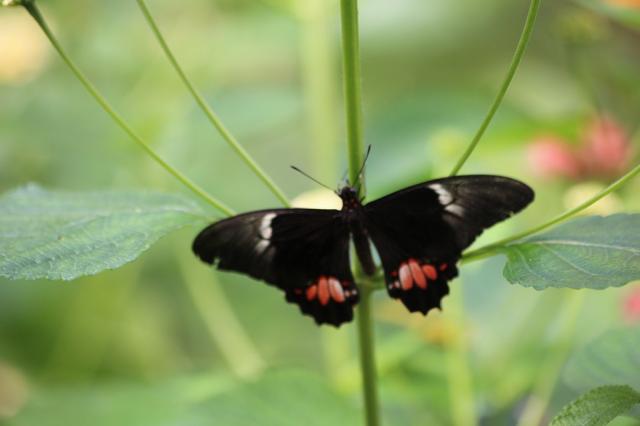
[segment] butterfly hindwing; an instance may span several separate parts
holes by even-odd
[[[471,244],[483,230],[521,210],[533,200],[533,192],[527,185],[512,179],[496,176],[474,175],[438,179],[413,186],[374,201],[365,206],[366,227],[382,261],[388,293],[391,297],[400,299],[411,312],[419,311],[425,314],[434,307],[440,307],[441,300],[449,291],[447,282],[457,275],[456,264],[463,250]]]
[[[349,259],[349,229],[338,210],[292,209],[274,209],[247,213],[217,222],[204,229],[193,242],[193,250],[203,261],[216,265],[219,269],[241,272],[276,286],[285,292],[287,301],[298,304],[302,312],[313,317],[318,324],[327,323],[337,326],[353,319],[353,306],[358,300],[358,290],[351,273]]]

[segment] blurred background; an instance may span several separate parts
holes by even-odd
[[[362,418],[355,327],[319,328],[272,288],[235,274],[213,273],[190,253],[190,242],[199,230],[192,227],[165,238],[136,261],[120,269],[71,282],[19,282],[0,279],[0,425],[203,425],[361,424]],[[375,298],[377,352],[384,420],[387,425],[540,425],[579,394],[562,380],[565,361],[604,331],[640,322],[640,284],[602,291],[536,291],[508,284],[501,276],[503,257],[465,265],[441,312],[413,316],[381,292]],[[544,1],[529,49],[501,108],[463,173],[490,173],[517,177],[536,189],[537,201],[521,215],[484,234],[477,246],[538,224],[592,196],[637,161],[640,100],[640,2],[636,0]],[[148,4],[183,67],[237,138],[291,197],[316,205],[327,198],[315,184],[289,169],[294,164],[331,186],[338,185],[347,167],[342,101],[338,2],[334,0],[149,0]],[[529,6],[526,1],[494,0],[360,0],[365,138],[373,147],[367,175],[370,200],[415,182],[447,175],[479,126],[506,72]],[[34,181],[49,188],[72,190],[129,188],[181,192],[185,190],[146,156],[104,114],[65,67],[25,12],[18,8],[0,8],[0,192]],[[74,2],[43,0],[40,7],[71,56],[127,119],[168,160],[239,212],[279,205],[211,127],[168,64],[135,3],[123,0]],[[639,210],[640,180],[594,206],[592,214]]]

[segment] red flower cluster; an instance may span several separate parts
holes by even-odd
[[[575,148],[571,147],[568,141],[556,136],[546,136],[538,138],[529,148],[528,156],[529,162],[534,172],[544,178],[564,178],[577,180],[587,178],[611,178],[620,175],[628,166],[632,157],[632,148],[629,137],[620,124],[609,118],[597,118],[588,123],[579,146]]]

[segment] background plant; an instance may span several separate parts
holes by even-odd
[[[100,275],[77,289],[13,283],[3,287],[4,356],[38,382],[27,409],[11,423],[42,423],[49,407],[70,407],[61,415],[74,419],[95,414],[106,398],[112,408],[100,421],[151,424],[209,419],[245,424],[259,418],[263,424],[299,424],[299,417],[314,411],[319,424],[360,417],[347,396],[357,395],[358,375],[347,331],[318,331],[283,306],[281,299],[257,285],[225,285],[233,310],[207,272],[195,269],[186,245],[195,228],[159,249],[150,252],[148,265],[137,262],[117,272]],[[379,363],[387,423],[474,424],[479,417],[495,423],[514,415],[523,424],[534,424],[574,395],[557,387],[557,375],[574,344],[597,334],[592,313],[597,306],[603,328],[617,321],[615,294],[553,293],[534,294],[499,285],[496,259],[468,267],[443,313],[426,320],[395,312],[395,306],[377,300]],[[228,87],[205,89],[216,105],[238,108],[225,121],[263,157],[276,180],[289,183],[292,194],[308,183],[290,179],[285,165],[294,158],[318,158],[309,168],[335,181],[343,151],[334,114],[338,89],[331,38],[338,5],[310,2],[304,6],[286,3],[223,2],[180,11],[188,25],[173,36],[211,31],[211,20],[230,23],[232,44],[220,43],[220,59],[200,80],[204,85],[226,80]],[[457,69],[470,69],[455,62],[434,71],[433,63],[458,51],[473,52],[505,34],[491,33],[472,47],[468,42],[488,27],[518,13],[517,7],[495,2],[496,15],[485,14],[476,27],[466,25],[464,13],[477,14],[473,6],[436,15],[444,23],[465,22],[457,47],[441,40],[451,30],[427,32],[416,11],[427,5],[410,3],[394,9],[415,20],[396,41],[388,39],[389,28],[381,30],[379,38],[365,32],[365,54],[364,69],[376,83],[365,87],[365,134],[375,147],[369,170],[385,171],[368,175],[370,197],[419,179],[446,174],[464,149],[493,94]],[[15,278],[71,278],[126,263],[166,232],[188,223],[198,226],[212,215],[187,198],[129,191],[79,195],[54,193],[31,187],[5,195],[2,201],[2,273]],[[628,55],[611,53],[612,60],[624,63],[609,80],[589,75],[601,60],[579,65],[599,43],[625,51],[627,32],[603,19],[600,11],[630,26],[635,10],[585,3],[590,10],[564,3],[551,9],[568,21],[543,20],[566,40],[568,66],[557,66],[542,43],[532,55],[556,73],[543,83],[565,79],[566,67],[575,71],[564,108],[528,98],[539,77],[526,77],[507,103],[466,169],[522,176],[522,165],[497,159],[523,158],[523,143],[544,129],[570,135],[593,105],[613,111],[626,128],[625,113],[637,110],[637,93],[625,85],[624,71],[638,70]],[[91,64],[108,44],[129,46],[110,58],[122,59],[91,71],[117,69],[123,77],[105,80],[105,93],[128,93],[126,114],[138,120],[123,127],[154,157],[188,165],[189,176],[204,175],[212,193],[241,210],[277,203],[259,183],[272,180],[244,157],[261,179],[250,179],[246,167],[222,150],[236,139],[227,130],[216,144],[187,143],[187,134],[210,137],[175,79],[174,91],[157,92],[173,76],[159,72],[160,56],[152,66],[132,67],[129,54],[151,51],[139,21],[132,18],[128,43],[113,43],[102,35],[84,34],[77,44]],[[135,157],[108,122],[88,123],[53,120],[50,109],[37,113],[48,102],[59,111],[59,97],[32,84],[2,93],[9,116],[25,117],[12,126],[2,124],[8,140],[33,139],[32,144],[7,143],[7,187],[37,177],[51,185],[74,189],[170,185],[153,165]],[[561,206],[568,183],[543,184],[538,209],[487,236],[485,241],[503,237],[513,244],[480,248],[466,256],[471,261],[506,249],[511,258],[506,276],[512,281],[536,286],[593,287],[602,285],[567,272],[567,264],[592,262],[596,257],[618,259],[613,268],[600,270],[609,285],[621,285],[638,278],[637,257],[627,255],[639,246],[629,229],[637,229],[634,216],[614,216],[604,224],[620,230],[615,246],[586,256],[574,246],[559,248],[569,263],[548,258],[547,244],[567,235],[566,226],[522,244],[509,237],[515,229],[541,230],[539,216],[550,217],[547,205]],[[305,75],[302,85],[280,70],[294,50],[264,57],[264,35],[272,25],[285,29],[272,46],[291,46],[291,39],[301,43]],[[475,77],[484,68],[488,87],[498,85],[511,44],[492,60],[488,52],[481,60],[467,53]],[[601,244],[604,237],[583,230],[602,229],[601,219],[584,219],[567,234],[584,242]],[[554,264],[553,274],[532,279],[517,260],[519,252],[540,259],[545,272]],[[282,143],[283,131],[302,140],[301,117],[294,113],[305,104],[313,143]],[[166,163],[162,164],[189,188],[225,213],[231,211]],[[66,117],[85,116],[86,95],[79,91],[67,107]],[[207,371],[213,351],[229,366],[208,374],[177,378],[179,373]],[[357,164],[362,145],[357,126],[350,125],[351,163]],[[262,374],[266,366],[303,364],[305,373]],[[51,169],[36,160],[47,152],[66,152]],[[259,79],[237,79],[234,56],[243,70],[260,69]],[[20,374],[6,373],[12,396],[21,385]],[[71,84],[47,83],[38,83],[72,96]],[[618,204],[632,211],[635,200],[618,191]],[[388,56],[399,44],[407,49],[399,60],[388,62]],[[226,373],[262,380],[246,386]],[[326,371],[332,380],[319,380],[307,371]],[[589,329],[580,331],[580,316],[588,312]],[[127,383],[155,376],[154,386]],[[65,17],[63,4],[54,4],[53,16]],[[148,409],[167,397],[173,399],[160,410]],[[79,144],[79,140],[93,140],[104,134],[103,143]],[[233,275],[219,275],[224,282],[244,281]],[[112,210],[100,210],[100,201],[109,198]],[[126,86],[137,73],[140,83],[132,90]],[[283,198],[275,184],[268,185],[277,200]],[[600,98],[619,89],[625,96]],[[557,101],[556,86],[545,92]],[[407,72],[407,77],[389,80],[388,76]],[[297,412],[289,409],[292,398],[299,403]],[[174,4],[168,3],[164,12],[172,16]],[[189,283],[183,293],[174,281]],[[113,322],[125,312],[129,322]],[[521,319],[506,325],[502,316]],[[85,383],[91,392],[70,387]],[[43,238],[49,251],[40,257]],[[498,366],[509,366],[508,378]],[[344,1],[343,15],[353,3]],[[282,342],[283,327],[290,338]],[[591,193],[579,200],[595,200]],[[205,115],[216,124],[217,115]],[[159,334],[157,323],[167,324]]]

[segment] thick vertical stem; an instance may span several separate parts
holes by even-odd
[[[362,375],[363,394],[365,406],[365,418],[367,426],[376,426],[380,425],[379,403],[377,385],[377,377],[375,360],[373,322],[372,318],[371,303],[371,296],[374,290],[369,286],[362,286],[361,297],[358,307],[357,325],[358,329],[358,338],[360,350],[360,364]]]
[[[364,192],[364,179],[359,179],[359,174],[364,156],[364,149],[362,125],[361,78],[358,23],[358,7],[357,0],[341,0],[341,11],[344,87],[349,167],[349,177],[352,184],[360,180],[360,191]],[[367,426],[378,426],[380,422],[376,367],[375,362],[374,339],[371,300],[372,287],[365,276],[360,265],[356,265],[356,279],[361,285],[361,299],[357,309],[357,320],[363,392],[365,407],[365,417]]]
[[[362,123],[361,78],[359,43],[358,6],[357,0],[341,0],[342,37],[344,90],[349,161],[349,178],[353,185],[358,179],[358,174],[363,160],[364,150]]]

